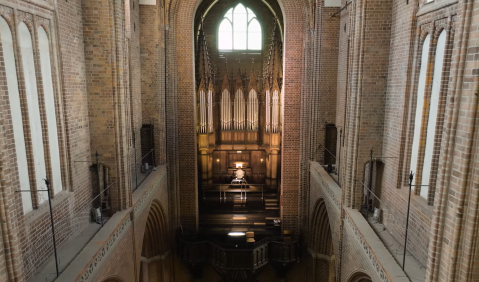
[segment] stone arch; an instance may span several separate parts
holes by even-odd
[[[123,282],[125,281],[120,278],[116,276],[112,277],[109,277],[102,281],[105,282]]]
[[[151,204],[144,232],[141,252],[140,277],[140,281],[144,282],[155,281],[166,281],[170,274],[170,253],[168,249],[168,225],[166,216],[160,203],[156,199]]]
[[[142,247],[142,256],[148,258],[160,255],[167,250],[167,238],[168,230],[166,218],[164,214],[163,209],[161,205],[158,201],[154,200],[151,205],[145,228]]]
[[[169,52],[171,60],[168,68],[172,74],[168,91],[168,98],[171,103],[177,106],[176,111],[181,113],[181,118],[175,117],[178,121],[178,137],[182,140],[177,147],[177,160],[185,160],[177,163],[178,185],[180,194],[179,204],[182,208],[180,214],[180,221],[184,231],[195,232],[198,226],[198,192],[196,178],[198,174],[197,159],[195,108],[195,82],[194,49],[194,20],[196,12],[201,0],[191,1],[172,0],[170,15],[171,28],[169,30],[171,41],[168,45],[172,48]],[[303,70],[303,54],[304,44],[303,39],[306,35],[307,8],[306,1],[288,0],[277,0],[284,19],[283,71],[284,83],[283,88],[284,94],[283,113],[289,113],[283,116],[282,130],[283,136],[282,145],[286,148],[296,148],[292,150],[285,150],[282,155],[282,159],[289,159],[288,163],[282,165],[280,173],[284,190],[295,191],[300,190],[300,182],[297,177],[300,161],[300,157],[298,153],[300,145],[299,138],[301,131],[297,124],[301,114]],[[291,203],[283,207],[283,214],[295,214],[299,208],[295,193],[284,193],[283,202]],[[284,230],[298,230],[298,223],[296,217],[285,217],[282,222]],[[173,168],[176,164],[171,164]]]
[[[335,281],[336,276],[335,257],[331,229],[326,204],[323,198],[319,198],[314,207],[311,219],[310,249],[313,258],[312,277],[312,281]]]
[[[372,281],[371,277],[367,274],[363,272],[356,272],[351,275],[351,276],[348,280],[348,282],[372,282]]]

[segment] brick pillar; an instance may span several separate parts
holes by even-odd
[[[110,189],[112,212],[125,209],[130,205],[131,198],[130,187],[130,171],[128,165],[128,146],[129,142],[128,138],[130,129],[127,120],[127,107],[129,103],[128,79],[125,79],[128,65],[126,57],[122,55],[127,49],[127,40],[125,36],[124,2],[120,0],[109,1],[105,0],[85,0],[83,4],[85,59],[87,83],[90,124],[91,152],[98,152],[100,161],[110,167],[110,183],[115,183]]]
[[[392,0],[368,0],[367,3],[362,0],[352,3],[349,11],[352,25],[350,33],[351,47],[349,53],[351,60],[351,67],[349,71],[349,81],[347,115],[344,134],[346,139],[344,157],[343,161],[346,165],[343,181],[345,189],[345,206],[359,209],[362,203],[363,187],[360,181],[363,181],[364,169],[369,158],[370,150],[374,148],[374,156],[382,156],[385,107],[385,94],[387,89],[388,61],[390,46],[391,25],[390,21],[392,4]]]

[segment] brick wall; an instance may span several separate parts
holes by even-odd
[[[85,82],[83,47],[83,35],[81,15],[81,6],[78,1],[62,2],[55,6],[53,2],[47,1],[41,5],[33,3],[28,4],[15,1],[3,1],[0,5],[0,12],[12,25],[14,39],[16,35],[16,27],[22,19],[26,19],[32,23],[32,40],[37,40],[34,30],[41,25],[48,34],[55,97],[56,109],[44,109],[56,111],[58,122],[63,191],[53,198],[53,214],[56,230],[57,244],[58,248],[71,237],[78,233],[89,220],[89,215],[82,212],[85,204],[91,197],[89,163],[75,163],[74,161],[90,160],[90,141]],[[21,194],[13,192],[20,189],[16,168],[15,148],[10,146],[3,155],[8,157],[8,169],[2,178],[6,180],[5,196],[9,203],[4,205],[9,229],[2,232],[4,245],[10,250],[4,253],[7,262],[5,271],[10,274],[8,279],[27,280],[52,254],[50,218],[46,202],[24,216],[21,201]],[[10,128],[9,135],[2,135],[2,142],[11,142],[13,136]],[[42,85],[42,77],[37,75],[39,94],[43,96]],[[6,121],[7,129],[10,124],[7,112],[2,112],[2,118]],[[20,56],[16,55],[17,66],[21,65]],[[22,76],[19,75],[19,83],[22,84]],[[37,62],[37,74],[39,74],[38,61]]]

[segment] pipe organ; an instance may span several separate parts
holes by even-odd
[[[265,189],[279,189],[279,185],[281,158],[281,123],[282,107],[281,102],[283,94],[280,87],[282,82],[281,65],[282,67],[280,42],[274,36],[268,57],[267,67],[263,77],[257,79],[253,69],[263,69],[263,54],[254,53],[248,55],[253,59],[251,64],[245,63],[252,68],[249,76],[241,72],[239,66],[237,74],[228,73],[226,63],[224,69],[211,71],[208,52],[203,43],[199,47],[198,74],[199,85],[197,92],[197,130],[199,181],[201,189],[213,189],[216,184],[227,184],[231,182],[238,167],[242,167],[245,172],[245,177],[249,184],[264,185]],[[244,53],[227,53],[230,58],[236,59],[239,63]],[[216,79],[216,72],[221,73],[222,79]],[[200,40],[205,40],[203,34]],[[223,55],[219,59],[227,57]]]
[[[233,178],[236,167],[242,167],[246,173],[245,177],[251,184],[263,184],[273,189],[277,187],[279,174],[281,137],[281,91],[276,79],[267,78],[264,82],[262,92],[258,88],[258,82],[252,70],[250,77],[241,76],[238,72],[233,85],[225,71],[220,89],[218,89],[220,94],[215,101],[215,90],[210,78],[208,90],[205,89],[204,83],[202,79],[197,93],[198,119],[198,134],[199,162],[202,188],[206,188],[214,184],[226,184]],[[273,87],[270,88],[270,79]]]

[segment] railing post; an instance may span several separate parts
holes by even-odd
[[[97,151],[96,150],[95,157],[96,157],[97,171],[98,182],[99,192],[100,213],[101,226],[103,227],[104,223],[103,222],[102,202],[102,192],[100,178],[100,171],[99,156]]]
[[[373,168],[373,163],[372,158],[373,154],[373,150],[371,148],[370,155],[370,163],[369,168],[370,172],[369,185],[369,191],[367,191],[367,195],[366,210],[366,221],[368,221],[369,213],[369,204],[370,196],[369,198],[370,192],[371,190],[372,192],[372,186]]]
[[[404,247],[403,262],[402,269],[404,272],[406,254],[407,248],[407,244],[408,228],[409,220],[410,208],[411,192],[412,188],[413,174],[411,170],[409,177],[409,188],[408,205],[407,212],[406,225],[405,236]]]
[[[50,214],[50,218],[52,231],[52,235],[54,251],[55,262],[57,278],[59,277],[58,259],[57,256],[56,238],[55,233],[53,216],[51,198],[50,183],[47,177],[46,179],[44,179],[46,186],[47,193],[49,204]]]

